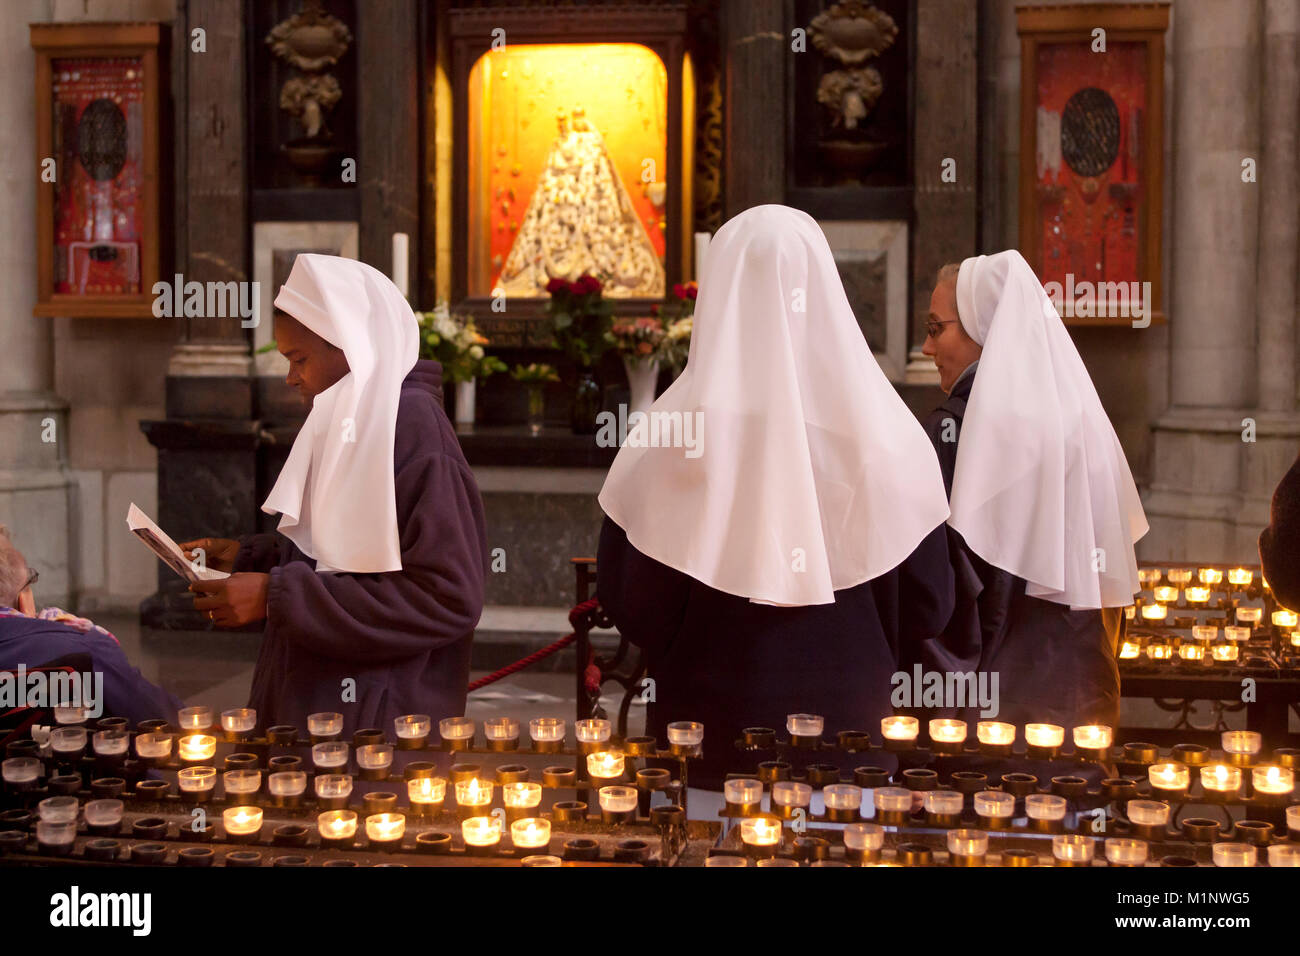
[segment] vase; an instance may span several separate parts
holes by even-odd
[[[469,381],[455,382],[455,424],[457,432],[472,432],[475,416],[476,380],[471,378]]]
[[[540,383],[528,384],[527,393],[527,421],[531,436],[535,437],[539,436],[543,428],[545,408],[545,401],[544,386]]]
[[[601,391],[591,370],[584,369],[579,372],[577,384],[574,392],[571,410],[571,425],[573,434],[594,434],[597,430],[597,416],[601,409]]]
[[[647,412],[654,403],[659,371],[659,362],[657,358],[635,358],[631,356],[623,356],[623,362],[630,389],[630,397],[628,411],[629,418],[635,412]]]

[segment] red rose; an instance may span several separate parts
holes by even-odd
[[[673,293],[676,299],[686,299],[686,287],[681,283],[677,283],[673,285]]]
[[[602,286],[600,281],[596,278],[588,274],[585,274],[579,278],[578,283],[581,287],[581,294],[589,294],[601,291]]]
[[[568,289],[568,284],[564,278],[551,278],[546,285],[546,291],[550,294],[554,294]]]
[[[687,297],[694,301],[697,297],[698,291],[698,287],[695,282],[691,282],[686,286]]]
[[[650,309],[652,315],[656,317],[660,315],[660,305],[652,305]]]

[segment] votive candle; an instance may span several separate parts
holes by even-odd
[[[260,807],[248,806],[238,806],[225,809],[223,813],[223,821],[226,832],[229,836],[250,836],[259,832],[263,823],[263,811]]]
[[[365,820],[365,827],[368,840],[373,843],[390,844],[400,841],[404,837],[406,820],[404,814],[392,812],[385,812],[368,815]]]
[[[213,736],[201,734],[186,735],[178,739],[178,753],[181,759],[187,761],[195,761],[210,760],[214,756],[216,748],[216,740]]]
[[[1262,765],[1252,768],[1252,782],[1254,790],[1259,794],[1280,795],[1290,794],[1294,789],[1294,774],[1291,769],[1273,765]]]
[[[222,728],[226,733],[235,734],[249,733],[255,729],[257,720],[257,713],[255,709],[249,708],[240,708],[223,711],[221,715],[221,722]]]
[[[1025,735],[1026,743],[1032,746],[1049,749],[1061,747],[1064,740],[1064,728],[1058,725],[1039,723],[1030,723],[1025,726]]]
[[[1262,737],[1260,733],[1249,731],[1224,731],[1221,736],[1221,747],[1225,753],[1232,754],[1252,755],[1258,753],[1262,746]]]
[[[1186,790],[1190,783],[1190,773],[1188,767],[1178,762],[1164,762],[1151,765],[1148,769],[1148,777],[1153,788],[1173,791]]]
[[[1226,843],[1215,843],[1212,847],[1212,859],[1216,867],[1252,867],[1256,864],[1257,856],[1257,851],[1254,845],[1243,843],[1224,842]]]
[[[1201,785],[1205,791],[1220,793],[1234,793],[1240,790],[1242,782],[1241,768],[1222,764],[1214,764],[1200,767],[1200,774]]]
[[[447,779],[440,777],[423,777],[407,780],[408,798],[411,804],[433,805],[442,804],[445,800]],[[508,799],[505,805],[510,806]]]
[[[1216,585],[1221,583],[1223,579],[1223,571],[1213,568],[1200,568],[1198,574],[1198,578],[1203,585]]]
[[[805,737],[820,737],[824,729],[824,719],[821,715],[805,714],[788,714],[787,719],[787,730],[792,736]]]
[[[529,817],[514,821],[511,825],[511,839],[514,846],[520,849],[540,849],[548,846],[551,838],[551,823],[548,819],[537,817]]]
[[[1276,626],[1284,628],[1293,628],[1297,626],[1298,618],[1296,612],[1285,609],[1280,609],[1273,612],[1271,616],[1272,623]]]
[[[609,740],[612,734],[612,726],[609,720],[593,718],[578,721],[575,726],[575,736],[580,743],[589,744],[603,743]]]
[[[542,798],[542,788],[540,784],[532,782],[513,782],[502,785],[502,799],[505,807],[511,809],[530,809],[539,806]]]
[[[492,802],[493,784],[489,781],[481,781],[477,777],[455,782],[454,789],[456,801],[459,806],[469,808],[479,808],[488,806]]]
[[[553,743],[562,742],[566,734],[566,723],[564,719],[548,717],[530,719],[529,727],[531,740],[538,743]]]
[[[1153,588],[1153,597],[1155,601],[1160,604],[1165,604],[1176,603],[1178,599],[1179,589],[1175,587],[1167,586]]]
[[[997,721],[979,721],[977,725],[977,738],[981,744],[992,745],[1010,745],[1014,743],[1017,733],[1016,725],[1010,723]]]
[[[189,767],[179,771],[177,777],[178,787],[183,793],[198,794],[210,793],[215,787],[217,770],[212,767]]]
[[[959,744],[965,741],[967,734],[967,725],[965,721],[945,718],[937,718],[929,720],[928,729],[929,735],[932,741],[946,743]]]
[[[483,848],[492,847],[499,844],[502,832],[502,825],[499,817],[485,816],[475,816],[465,819],[462,823],[462,837],[467,847]]]
[[[667,738],[670,745],[681,747],[699,747],[702,743],[704,732],[704,725],[697,721],[675,721],[667,724]]]
[[[614,779],[621,778],[624,773],[625,765],[625,758],[622,750],[602,750],[587,755],[587,771],[590,777],[597,779]]]
[[[1251,584],[1253,580],[1253,571],[1242,568],[1235,568],[1228,571],[1228,579],[1231,584],[1237,586],[1247,586]]]
[[[323,840],[343,840],[355,838],[358,823],[358,816],[356,812],[348,809],[341,809],[327,811],[319,814],[317,818],[318,831]]]
[[[197,706],[193,707],[183,708],[178,711],[178,725],[182,730],[195,731],[201,731],[210,728],[213,723],[213,710],[209,707]]]
[[[887,740],[898,741],[913,741],[917,738],[919,731],[919,722],[917,718],[909,716],[891,716],[882,719],[881,725],[883,737]]]
[[[1074,745],[1077,749],[1088,750],[1107,750],[1113,745],[1113,729],[1107,725],[1082,725],[1073,728],[1073,737]]]
[[[749,817],[742,820],[740,824],[741,841],[747,846],[760,847],[774,847],[780,844],[781,836],[781,821],[775,818],[767,817]]]
[[[1168,614],[1167,607],[1162,604],[1150,604],[1142,606],[1141,611],[1142,617],[1146,620],[1153,620],[1162,621],[1166,619]]]

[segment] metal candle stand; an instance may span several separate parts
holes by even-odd
[[[8,743],[4,757],[33,757],[42,761],[39,776],[29,785],[0,785],[0,865],[43,864],[56,854],[64,865],[103,863],[172,863],[182,866],[246,865],[363,865],[399,859],[406,865],[500,865],[556,852],[566,863],[676,865],[693,840],[706,842],[716,836],[717,824],[687,823],[684,805],[688,762],[700,748],[660,747],[650,736],[569,747],[551,740],[521,747],[518,740],[491,740],[482,748],[462,739],[449,747],[439,740],[399,738],[394,747],[402,752],[449,753],[461,762],[452,766],[442,803],[398,805],[398,793],[372,792],[359,797],[316,799],[310,780],[314,773],[329,775],[347,767],[316,769],[311,764],[311,741],[301,739],[294,728],[275,727],[263,737],[228,740],[218,732],[217,751],[206,766],[262,770],[264,774],[285,770],[307,772],[308,788],[296,797],[271,796],[266,778],[257,792],[230,795],[216,788],[202,795],[174,792],[175,783],[146,777],[151,772],[173,773],[197,763],[170,754],[166,759],[121,758],[108,762],[91,754],[53,756],[29,738]],[[72,844],[34,847],[38,802],[59,793],[86,799],[117,798],[126,804],[117,826],[80,824]],[[505,766],[474,767],[477,779],[493,781],[493,798],[473,815],[505,817],[499,843],[490,847],[465,846],[459,825],[467,812],[455,804],[454,779],[470,771],[465,761],[486,756]],[[546,813],[539,808],[503,808],[498,785],[528,781],[534,772],[518,759],[543,756],[557,760],[541,772],[541,797],[567,795]],[[552,836],[547,846],[516,848],[511,843],[509,823],[524,816],[550,820]],[[637,787],[636,809],[603,812],[589,804],[594,787],[609,783]],[[315,825],[318,811],[346,808],[357,810],[356,835],[340,839],[320,836]],[[365,816],[383,813],[404,813],[406,825],[401,839],[378,844],[365,836]],[[240,806],[259,806],[264,815],[260,831],[230,835],[221,824],[222,810]],[[617,747],[627,763],[621,776],[594,780],[587,775],[586,754]],[[405,798],[406,780],[435,775],[435,764],[417,761],[398,773],[370,770],[367,782],[390,782]],[[381,731],[364,729],[353,736],[353,748],[386,743]],[[658,790],[669,796],[669,805],[650,808],[651,795]],[[672,761],[676,770],[643,766],[647,760]],[[196,732],[165,728],[173,739]],[[197,827],[196,808],[205,812],[207,824]],[[147,731],[160,732],[160,722],[150,721]],[[120,719],[104,718],[117,730]],[[220,858],[213,848],[229,848]]]
[[[1045,789],[1032,773],[1005,773],[996,789],[981,771],[952,771],[945,782],[934,769],[910,766],[893,775],[878,767],[858,766],[848,780],[868,791],[896,784],[915,794],[942,790],[962,795],[960,814],[926,814],[922,820],[915,809],[878,811],[873,820],[862,816],[862,811],[793,812],[772,802],[773,783],[808,783],[814,790],[844,780],[838,764],[809,763],[802,774],[793,773],[792,752],[819,760],[824,756],[864,754],[874,749],[866,732],[840,731],[833,744],[821,738],[797,737],[782,739],[770,728],[748,728],[734,745],[741,753],[774,755],[758,763],[755,775],[729,773],[727,780],[759,780],[772,808],[764,812],[761,801],[726,805],[718,815],[728,821],[767,818],[797,821],[792,834],[783,826],[778,846],[755,846],[742,842],[740,826],[732,826],[709,856],[789,859],[803,864],[843,861],[856,865],[985,866],[985,855],[998,853],[1003,866],[1035,865],[1045,842],[1055,837],[1092,837],[1095,823],[1083,815],[1090,809],[1105,809],[1104,837],[1137,839],[1163,851],[1158,866],[1208,865],[1213,843],[1241,842],[1260,847],[1284,843],[1300,848],[1300,828],[1288,828],[1282,820],[1283,807],[1300,803],[1295,790],[1281,795],[1251,793],[1249,771],[1263,761],[1226,753],[1224,761],[1211,761],[1208,747],[1180,744],[1163,753],[1152,744],[1132,743],[1098,750],[974,744],[921,747],[913,741],[886,740],[882,750],[920,760],[944,755],[1039,758],[1090,764],[1114,764],[1120,776],[1105,779],[1099,788],[1090,788],[1082,777],[1058,774]],[[1159,790],[1146,779],[1148,767],[1162,760],[1189,760],[1191,768],[1218,762],[1241,767],[1243,783],[1235,794],[1208,792],[1196,782],[1182,792]],[[1153,826],[1130,823],[1121,805],[1140,799],[1158,800],[1169,806],[1170,824]],[[875,823],[885,828],[881,849],[855,849],[845,845],[844,833],[830,824]],[[1013,796],[1014,812],[1000,818],[981,817],[974,812],[974,795],[993,790]],[[948,833],[962,828],[987,833],[987,854],[950,853],[945,846]],[[1066,815],[1058,820],[1026,819],[1026,800],[1038,794],[1065,798]],[[1228,826],[1203,817],[1177,821],[1185,807],[1210,803],[1220,809]],[[1278,748],[1271,763],[1300,772],[1300,750]],[[1058,865],[1091,865],[1086,862],[1052,859],[1052,844],[1047,844],[1048,860]],[[1232,807],[1252,816],[1273,818],[1232,820]]]

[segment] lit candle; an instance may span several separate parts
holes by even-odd
[[[252,769],[238,769],[225,772],[222,776],[224,790],[227,796],[239,796],[257,793],[261,786],[261,771]]]
[[[433,805],[441,804],[445,801],[446,789],[446,779],[441,777],[423,777],[407,780],[408,797],[410,804]],[[508,798],[505,805],[510,806]],[[539,802],[540,800],[540,786],[539,788]]]
[[[240,708],[221,712],[221,719],[222,728],[225,732],[233,734],[246,733],[253,731],[256,725],[257,713],[255,709],[247,708]]]
[[[611,779],[621,778],[624,772],[625,760],[623,752],[619,750],[608,750],[595,752],[587,755],[587,770],[590,778]]]
[[[1171,809],[1167,803],[1157,801],[1136,799],[1128,801],[1126,809],[1130,822],[1137,825],[1159,827],[1167,826],[1170,817]]]
[[[1148,855],[1148,843],[1143,840],[1124,838],[1110,838],[1105,841],[1105,849],[1107,861],[1112,865],[1119,866],[1140,866],[1146,862]]]
[[[1247,586],[1251,584],[1253,579],[1253,571],[1242,568],[1235,568],[1228,571],[1228,577],[1229,583],[1235,586]]]
[[[1086,750],[1105,750],[1111,748],[1113,741],[1113,731],[1111,727],[1106,725],[1084,725],[1073,728],[1073,741],[1076,748]]]
[[[178,725],[183,730],[201,731],[210,728],[213,723],[213,712],[211,707],[186,707],[178,711]]]
[[[196,761],[209,760],[214,756],[216,748],[216,740],[214,736],[199,734],[188,735],[178,739],[178,752],[181,759],[187,761]]]
[[[312,757],[314,766],[323,770],[345,767],[348,761],[349,753],[349,744],[342,741],[330,741],[312,745]]]
[[[1188,767],[1178,762],[1164,762],[1151,765],[1148,770],[1149,780],[1153,788],[1173,791],[1186,790],[1190,783],[1190,775]]]
[[[529,725],[531,739],[537,743],[555,743],[563,741],[566,733],[566,723],[564,719],[544,717],[531,719]]]
[[[320,739],[327,738],[341,734],[343,726],[343,717],[340,713],[328,712],[322,712],[309,715],[307,722],[309,733],[313,738]]]
[[[1137,610],[1136,605],[1131,605],[1124,608],[1124,615],[1126,620],[1135,620]]]
[[[1259,752],[1262,746],[1262,737],[1260,733],[1248,731],[1224,731],[1221,736],[1221,747],[1225,753],[1232,754],[1253,755]]]
[[[499,844],[502,832],[502,825],[498,817],[487,816],[475,816],[462,821],[462,836],[466,846],[483,848],[495,846]]]
[[[183,769],[178,772],[178,786],[181,792],[198,795],[209,793],[215,789],[217,770],[212,767],[191,767]]]
[[[820,737],[824,729],[824,719],[821,715],[803,714],[789,714],[787,718],[787,730],[792,736],[805,737]]]
[[[223,821],[227,835],[232,837],[241,836],[252,836],[260,831],[263,823],[263,811],[260,807],[246,806],[238,806],[225,809],[223,813]]]
[[[1288,639],[1292,647],[1300,647],[1300,629],[1291,631]]]
[[[1271,765],[1261,765],[1253,768],[1252,773],[1252,782],[1255,791],[1260,794],[1279,795],[1290,794],[1294,788],[1294,775],[1292,769]]]
[[[1263,609],[1259,607],[1236,607],[1236,618],[1238,622],[1256,624],[1262,620]]]
[[[979,721],[977,725],[977,738],[981,744],[1005,746],[1013,744],[1016,738],[1017,732],[1016,726],[1010,723],[995,721]]]
[[[781,822],[778,818],[764,817],[749,817],[741,820],[740,829],[742,842],[747,846],[758,847],[774,847],[780,844],[782,828]]]
[[[1188,603],[1195,604],[1203,604],[1209,601],[1211,594],[1211,590],[1206,587],[1188,587],[1185,591],[1185,596]]]
[[[701,722],[693,721],[678,721],[667,724],[667,735],[669,744],[678,747],[699,747],[702,743],[704,732],[704,726]]]
[[[401,840],[404,836],[406,820],[404,814],[392,812],[385,812],[368,815],[365,820],[365,826],[367,838],[371,843],[392,844]]]
[[[1178,599],[1179,589],[1174,587],[1166,586],[1158,587],[1153,590],[1153,596],[1156,602],[1164,604],[1176,603]]]
[[[1138,573],[1139,581],[1144,587],[1150,587],[1161,579],[1161,570],[1157,568],[1139,568]]]
[[[1119,655],[1120,659],[1130,659],[1137,658],[1140,653],[1140,646],[1137,642],[1125,640],[1121,647]]]
[[[1251,636],[1251,629],[1247,627],[1235,626],[1225,626],[1224,630],[1224,634],[1227,640],[1235,643],[1248,641]]]
[[[1184,660],[1193,661],[1200,661],[1204,659],[1204,647],[1194,644],[1184,644],[1179,646],[1179,657]]]
[[[967,734],[967,725],[965,721],[953,719],[942,718],[930,720],[928,726],[929,735],[932,741],[958,744],[965,741]]]
[[[409,235],[400,231],[392,234],[392,281],[404,298],[409,298]]]
[[[635,787],[627,786],[604,786],[598,790],[599,803],[602,811],[609,813],[626,813],[636,810],[638,793]]]
[[[514,821],[511,825],[511,837],[513,845],[520,849],[540,849],[548,846],[551,838],[551,825],[548,819],[536,817],[530,817]]]
[[[1212,858],[1216,867],[1253,867],[1256,863],[1257,854],[1256,847],[1250,844],[1242,843],[1217,843],[1212,846]]]
[[[493,791],[493,784],[474,778],[455,782],[454,787],[456,801],[459,806],[470,808],[480,808],[488,806],[491,802]]]
[[[1216,640],[1218,636],[1218,627],[1211,625],[1196,625],[1192,627],[1192,635],[1195,640],[1204,644],[1209,644]]]
[[[1059,834],[1053,837],[1053,855],[1057,861],[1075,863],[1088,863],[1092,861],[1094,855],[1095,845],[1092,838],[1073,834]]]
[[[1242,782],[1241,768],[1218,764],[1200,767],[1200,778],[1203,789],[1208,792],[1225,793],[1235,793],[1240,789]]]
[[[1184,585],[1192,580],[1192,573],[1191,569],[1185,568],[1174,568],[1169,570],[1166,576],[1171,583],[1179,585]]]
[[[355,838],[358,822],[358,817],[355,811],[344,809],[327,811],[319,814],[317,818],[318,831],[323,840],[345,840]]]
[[[1223,573],[1221,570],[1212,568],[1201,568],[1198,572],[1198,577],[1201,583],[1205,585],[1216,585],[1221,583],[1223,579]]]
[[[1271,616],[1272,623],[1277,627],[1288,628],[1293,628],[1297,626],[1298,620],[1297,613],[1283,608],[1273,612]]]
[[[1142,617],[1146,620],[1151,620],[1162,621],[1166,619],[1168,614],[1167,608],[1162,604],[1151,604],[1142,606],[1141,611]]]
[[[1300,845],[1290,844],[1273,844],[1267,848],[1268,863],[1270,867],[1300,867]]]
[[[1049,749],[1061,747],[1064,740],[1064,728],[1058,725],[1039,723],[1030,723],[1025,726],[1025,735],[1026,743],[1032,746]]]
[[[172,737],[164,733],[148,733],[135,736],[136,752],[141,759],[164,759],[170,754],[172,745]]]
[[[1216,661],[1234,661],[1238,659],[1239,651],[1237,644],[1216,644],[1211,649],[1212,659]]]
[[[331,775],[315,775],[314,780],[314,790],[318,799],[345,799],[350,796],[353,788],[352,776],[339,774]]]
[[[919,731],[919,722],[917,718],[908,716],[892,716],[881,719],[882,736],[887,740],[898,741],[913,741],[917,738]]]
[[[1148,645],[1147,650],[1148,658],[1152,660],[1167,660],[1172,658],[1172,649],[1168,642],[1161,639],[1154,640]]]
[[[502,785],[502,796],[504,807],[512,809],[530,809],[539,806],[542,798],[542,788],[540,784],[531,782],[514,782]]]
[[[472,742],[475,731],[475,724],[473,720],[466,717],[453,717],[440,720],[439,727],[441,738],[450,745],[468,747]]]
[[[575,734],[578,741],[585,744],[596,744],[608,742],[612,734],[612,726],[609,720],[592,718],[578,721],[575,726]]]
[[[395,732],[398,739],[412,741],[422,740],[428,737],[431,731],[431,719],[429,715],[418,714],[400,716],[394,720]]]

